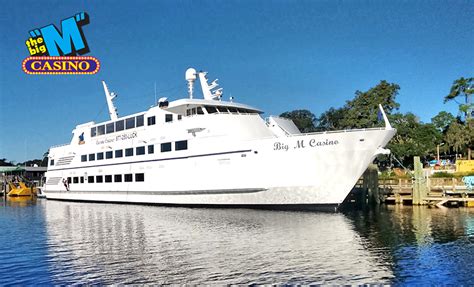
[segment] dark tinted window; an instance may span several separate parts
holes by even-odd
[[[148,117],[147,120],[147,124],[150,125],[155,125],[156,121],[155,120],[155,116],[151,116],[153,117]]]
[[[205,106],[206,109],[208,114],[217,113],[217,111],[216,107],[210,106]]]
[[[136,127],[139,127],[144,125],[144,116],[142,115],[138,116],[136,118]]]
[[[162,143],[161,146],[161,152],[167,152],[171,151],[171,144],[170,142],[168,143]]]
[[[178,115],[178,120],[181,120],[182,119],[182,115]]]
[[[115,129],[116,131],[120,131],[124,130],[124,120],[120,120],[116,122],[115,123]]]
[[[223,113],[227,113],[228,111],[226,107],[216,106],[218,107],[216,107],[219,112]]]
[[[153,154],[154,152],[154,145],[148,145],[148,154]]]
[[[87,160],[87,155],[81,155],[81,162],[86,162]]]
[[[133,148],[129,148],[125,149],[125,155],[126,157],[133,156]]]
[[[106,132],[107,134],[115,132],[114,131],[114,123],[110,123],[106,125]]]
[[[119,158],[123,157],[123,150],[115,150],[115,158]]]
[[[95,159],[95,154],[89,154],[89,161],[94,161]]]
[[[50,162],[50,166],[53,166],[54,164],[54,159],[51,159]]]
[[[105,182],[108,183],[112,182],[112,175],[105,175]]]
[[[179,141],[175,142],[175,150],[177,151],[182,150],[186,150],[188,148],[187,145],[187,140],[183,140],[185,141]]]
[[[132,174],[125,174],[124,177],[124,181],[127,182],[132,182],[133,178]]]
[[[144,173],[138,173],[136,174],[135,175],[135,181],[138,182],[143,182],[144,180]]]
[[[113,157],[113,152],[111,151],[107,151],[106,154],[106,159],[114,158]]]
[[[74,177],[73,179],[73,183],[77,183],[75,184],[79,183],[79,178],[78,177]]]
[[[145,147],[143,146],[139,147],[137,147],[136,150],[136,155],[141,155],[145,154]]]
[[[94,176],[88,176],[88,183],[94,183]]]
[[[97,135],[101,135],[105,134],[105,125],[100,125],[102,126],[98,126],[97,129]]]
[[[166,114],[165,117],[165,122],[169,122],[173,121],[173,115],[171,114]]]
[[[96,183],[102,183],[103,182],[103,178],[100,174],[99,176],[96,176]]]
[[[80,177],[80,183],[84,183],[84,177],[82,177],[84,176]]]
[[[104,153],[102,152],[98,153],[97,154],[97,160],[103,160],[104,158]]]
[[[131,129],[135,127],[135,117],[130,118],[126,119],[126,129]]]
[[[91,130],[91,137],[95,137],[97,135],[96,131],[96,127],[92,127]]]
[[[202,107],[197,107],[196,110],[197,114],[201,115],[204,114],[203,109],[202,111]]]
[[[237,113],[237,109],[233,107],[230,107],[228,108],[231,113]]]
[[[116,174],[118,175],[114,175],[114,182],[122,182],[122,175],[120,174]]]
[[[69,184],[73,182],[72,181],[71,177],[69,177],[68,176],[67,181]]]

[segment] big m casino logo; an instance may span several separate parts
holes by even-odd
[[[89,24],[89,17],[87,13],[82,12],[61,21],[61,30],[58,30],[55,25],[51,24],[39,29],[34,29],[28,32],[31,37],[26,40],[25,45],[29,52],[30,56],[23,61],[22,66],[25,73],[30,74],[94,74],[98,72],[100,68],[100,63],[96,58],[88,56],[79,56],[89,53],[89,48],[81,26]]]

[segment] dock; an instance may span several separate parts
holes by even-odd
[[[462,178],[440,178],[424,177],[421,164],[419,157],[415,157],[414,160],[415,169],[413,177],[392,179],[378,178],[378,175],[369,169],[364,174],[354,187],[350,201],[358,201],[362,200],[364,204],[372,202],[390,204],[415,205],[429,205],[439,207],[474,207],[474,189],[468,187],[462,180]]]

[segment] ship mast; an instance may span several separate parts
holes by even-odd
[[[106,84],[105,81],[102,81],[103,86],[106,97],[109,113],[111,120],[117,120],[118,116],[117,112],[117,108],[114,106],[113,101],[117,96],[114,92],[110,93]]]

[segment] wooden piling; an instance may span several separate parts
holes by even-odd
[[[414,205],[419,205],[424,204],[423,199],[427,197],[428,190],[426,178],[424,176],[423,171],[423,167],[419,156],[415,156],[414,159],[414,180],[413,184],[412,203]]]
[[[370,164],[363,176],[363,188],[367,190],[367,194],[368,198],[367,199],[369,204],[372,205],[380,204],[380,200],[378,182],[378,169],[377,165],[373,164]]]

